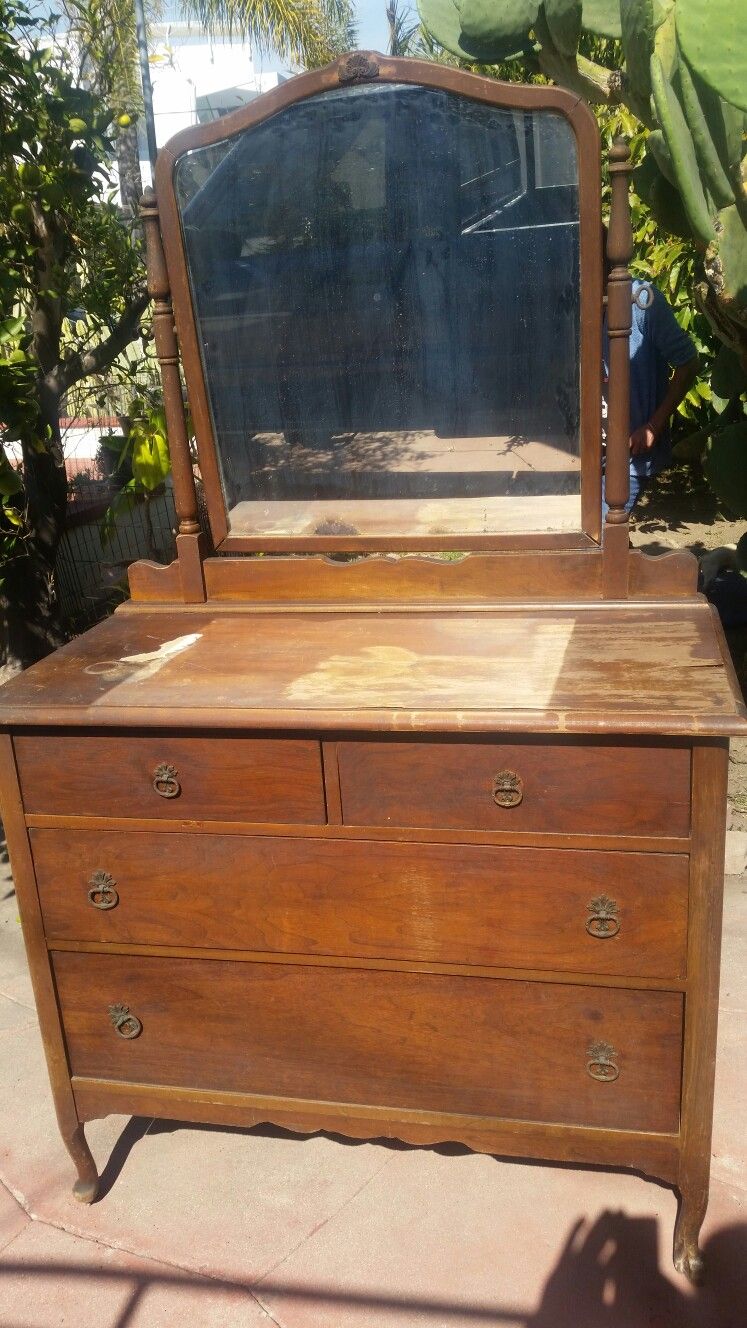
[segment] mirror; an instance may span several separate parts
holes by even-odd
[[[388,540],[421,535],[448,544],[449,537],[580,530],[579,359],[579,217],[577,144],[571,124],[557,111],[500,108],[432,87],[373,83],[316,94],[219,143],[184,153],[176,162],[175,183],[195,319],[231,537],[284,536],[313,542],[331,536]]]

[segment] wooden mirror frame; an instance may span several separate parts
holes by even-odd
[[[156,197],[165,264],[165,296],[170,289],[175,324],[187,385],[213,546],[220,553],[305,553],[503,550],[518,549],[554,550],[598,547],[601,539],[601,382],[602,284],[600,142],[595,118],[580,98],[562,88],[505,83],[424,61],[388,57],[357,51],[324,68],[295,77],[221,119],[177,133],[159,153],[156,166]],[[575,135],[578,161],[580,305],[580,395],[581,529],[577,532],[525,532],[510,534],[431,536],[231,536],[222,485],[175,189],[175,166],[185,153],[221,142],[261,123],[286,108],[325,91],[374,81],[416,85],[441,90],[501,109],[554,111],[566,117]],[[188,445],[170,429],[175,484],[185,465],[174,454]],[[151,292],[158,301],[154,271],[159,262],[151,232],[148,245]],[[180,521],[181,533],[191,533],[198,528],[192,520],[188,531]]]

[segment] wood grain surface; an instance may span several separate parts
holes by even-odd
[[[393,739],[340,742],[337,747],[343,820],[348,825],[442,826],[456,828],[534,830],[571,833],[687,835],[689,829],[690,753],[686,747],[606,743],[591,744],[496,742],[479,739],[446,742]],[[496,775],[506,769],[522,779],[523,801],[512,807],[497,806],[492,792]]]
[[[42,735],[19,735],[15,740],[16,759],[27,812],[160,817],[175,820],[197,816],[208,806],[213,814],[245,820],[324,822],[325,816],[320,747],[314,740],[192,736],[188,737],[94,734],[83,736],[53,733]],[[176,797],[161,797],[154,787],[154,771],[164,763],[175,768],[180,791]]]
[[[526,965],[581,972],[672,978],[685,976],[688,862],[687,856],[424,845],[268,838],[80,832],[36,829],[30,832],[46,930],[53,943],[60,940],[208,947],[515,967]],[[594,935],[590,903],[606,895],[615,901],[617,935]],[[104,870],[113,878],[117,899],[115,906],[101,911],[88,898],[93,873]]]
[[[424,1146],[455,1140],[473,1150],[501,1156],[555,1160],[575,1165],[593,1164],[612,1167],[628,1167],[671,1184],[676,1180],[679,1152],[677,1134],[528,1122],[455,1113],[388,1108],[212,1090],[182,1089],[166,1085],[126,1083],[110,1079],[75,1077],[72,1082],[78,1111],[83,1121],[111,1114],[128,1114],[172,1120],[202,1122],[247,1128],[267,1121],[303,1135],[323,1130],[360,1139],[393,1138]]]
[[[678,1130],[683,997],[673,992],[634,991],[397,972],[59,952],[52,957],[73,1075],[389,1106],[657,1131]],[[596,1081],[588,1072],[589,1047],[600,1040],[614,1048],[620,1075],[614,1083]],[[142,1023],[141,1035],[128,1042],[116,1034],[108,1012],[112,1003],[124,1003]]]
[[[107,620],[5,686],[0,713],[4,723],[151,724],[188,723],[243,727],[349,727],[598,731],[745,732],[744,705],[734,694],[706,601],[670,606],[543,608],[453,612],[297,613],[291,623],[285,613],[212,613],[204,608],[155,612],[145,608]]]

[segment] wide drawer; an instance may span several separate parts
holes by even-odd
[[[690,750],[684,747],[629,743],[497,742],[461,739],[453,741],[381,740],[340,742],[337,749],[344,824],[590,834],[688,836],[690,815]]]
[[[667,1132],[678,1129],[682,1007],[681,995],[465,977],[314,966],[57,952],[53,960],[72,1074],[79,1076],[374,1105]]]
[[[114,732],[87,736],[50,734],[17,736],[14,741],[25,810],[29,813],[92,815],[170,819],[222,819],[239,821],[324,824],[326,817],[319,744],[314,739],[153,735],[135,737]]]
[[[32,829],[31,839],[47,936],[56,939],[192,946],[517,967],[542,967],[607,974],[675,978],[684,976],[686,959],[688,859],[681,855],[306,839],[180,833],[137,833]]]

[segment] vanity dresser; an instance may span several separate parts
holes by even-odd
[[[142,211],[173,468],[178,556],[169,566],[143,561],[130,568],[131,597],[114,615],[2,689],[2,807],[60,1131],[78,1172],[74,1195],[93,1202],[99,1180],[83,1124],[111,1112],[244,1126],[259,1123],[429,1144],[448,1140],[500,1155],[634,1168],[679,1190],[674,1263],[693,1280],[702,1272],[697,1238],[707,1205],[716,1033],[728,742],[747,722],[718,621],[696,588],[696,561],[686,552],[651,558],[629,548],[627,515],[630,286],[629,163],[624,142],[612,147],[609,243],[606,503],[602,506],[602,275],[600,146],[592,113],[563,89],[504,84],[429,63],[356,52],[281,85],[221,119],[183,131],[162,150]]]

